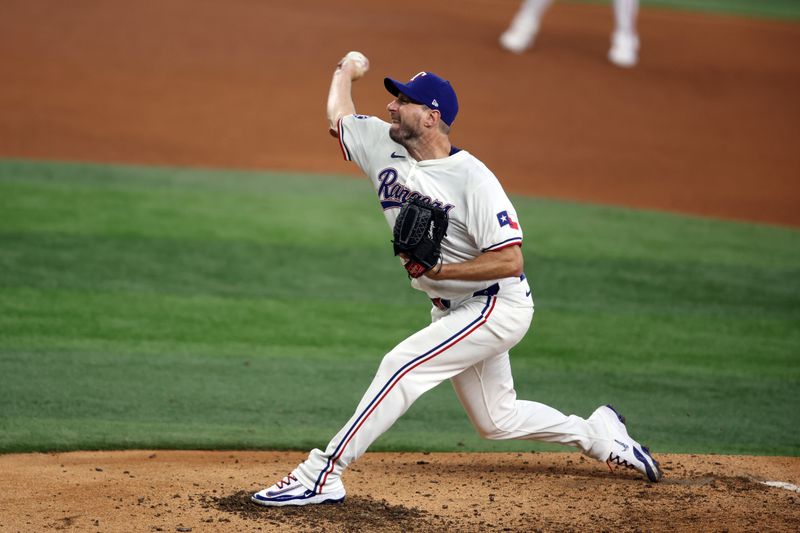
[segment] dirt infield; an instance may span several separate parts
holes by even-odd
[[[355,90],[359,112],[382,115],[388,99],[380,81],[383,76],[408,77],[425,67],[452,79],[462,101],[453,141],[485,160],[512,192],[800,226],[800,98],[800,24],[645,9],[639,18],[643,42],[641,64],[632,71],[617,70],[605,61],[612,12],[607,5],[556,4],[547,17],[535,50],[519,57],[501,52],[495,42],[517,6],[513,0],[466,0],[456,3],[409,0],[401,4],[363,0],[277,2],[190,0],[144,3],[92,0],[78,2],[5,0],[0,25],[0,157],[288,170],[358,174],[342,160],[325,127],[324,104],[332,67],[345,51],[359,48],[372,59],[372,72]],[[667,480],[654,486],[627,472],[613,474],[575,454],[368,454],[347,472],[347,503],[302,510],[267,510],[248,505],[245,495],[286,474],[303,456],[296,452],[123,452],[1,456],[0,531],[391,531],[796,531],[800,520],[800,494],[760,484],[765,480],[800,484],[800,459],[660,455]]]
[[[667,478],[661,483],[652,485],[628,470],[611,474],[605,465],[567,453],[449,454],[404,453],[400,454],[368,453],[345,476],[348,495],[344,504],[295,509],[258,507],[248,502],[249,492],[288,473],[305,455],[286,452],[159,452],[132,451],[0,456],[4,482],[0,531],[42,531],[56,529],[91,531],[221,531],[387,532],[680,531],[796,531],[800,520],[800,493],[763,485],[764,481],[790,481],[800,485],[800,458],[757,458],[741,456],[707,456],[661,455]]]

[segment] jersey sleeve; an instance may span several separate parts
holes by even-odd
[[[473,191],[472,206],[468,215],[469,219],[468,225],[472,230],[476,245],[480,248],[481,252],[496,251],[512,245],[522,245],[523,233],[516,211],[500,184],[495,178]]]
[[[368,154],[374,151],[375,146],[382,139],[387,136],[386,131],[388,130],[389,124],[374,116],[358,115],[347,115],[339,119],[337,126],[339,143],[344,159],[355,163],[366,172],[369,164]]]

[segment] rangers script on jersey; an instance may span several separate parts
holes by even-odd
[[[465,150],[454,149],[449,157],[419,162],[410,157],[402,145],[394,142],[389,135],[390,124],[376,117],[361,115],[351,115],[340,118],[338,125],[340,147],[345,159],[356,163],[371,180],[388,224],[393,227],[401,206],[408,199],[419,196],[446,210],[449,217],[448,232],[442,243],[443,263],[462,262],[476,258],[483,253],[522,243],[523,233],[513,206],[493,173],[480,161]],[[502,280],[473,281],[455,280],[434,280],[424,276],[412,280],[412,286],[427,293],[432,298],[438,297],[452,299],[466,296],[490,286]]]

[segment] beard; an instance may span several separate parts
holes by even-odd
[[[390,138],[395,142],[405,147],[420,136],[418,132],[400,123],[393,123],[390,128],[389,133]]]

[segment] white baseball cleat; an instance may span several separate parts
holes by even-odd
[[[658,464],[650,454],[649,450],[631,438],[627,431],[624,417],[617,412],[611,405],[605,405],[595,410],[589,419],[601,419],[605,425],[611,440],[611,449],[606,460],[607,465],[613,470],[612,465],[622,466],[635,469],[645,475],[651,482],[657,482],[664,476]]]
[[[611,47],[608,53],[608,57],[609,61],[617,66],[624,68],[632,68],[637,64],[638,58],[639,40],[637,35],[616,33],[612,37],[612,42]]]
[[[251,501],[259,505],[266,506],[285,506],[292,505],[297,506],[315,504],[338,503],[343,501],[345,496],[345,489],[343,488],[328,493],[318,494],[302,485],[294,475],[290,474],[285,477],[270,487],[255,493],[251,497]]]
[[[502,47],[507,50],[517,54],[521,54],[527,49],[531,47],[538,31],[539,27],[538,21],[525,16],[517,15],[513,20],[510,26],[501,36],[499,40]]]

